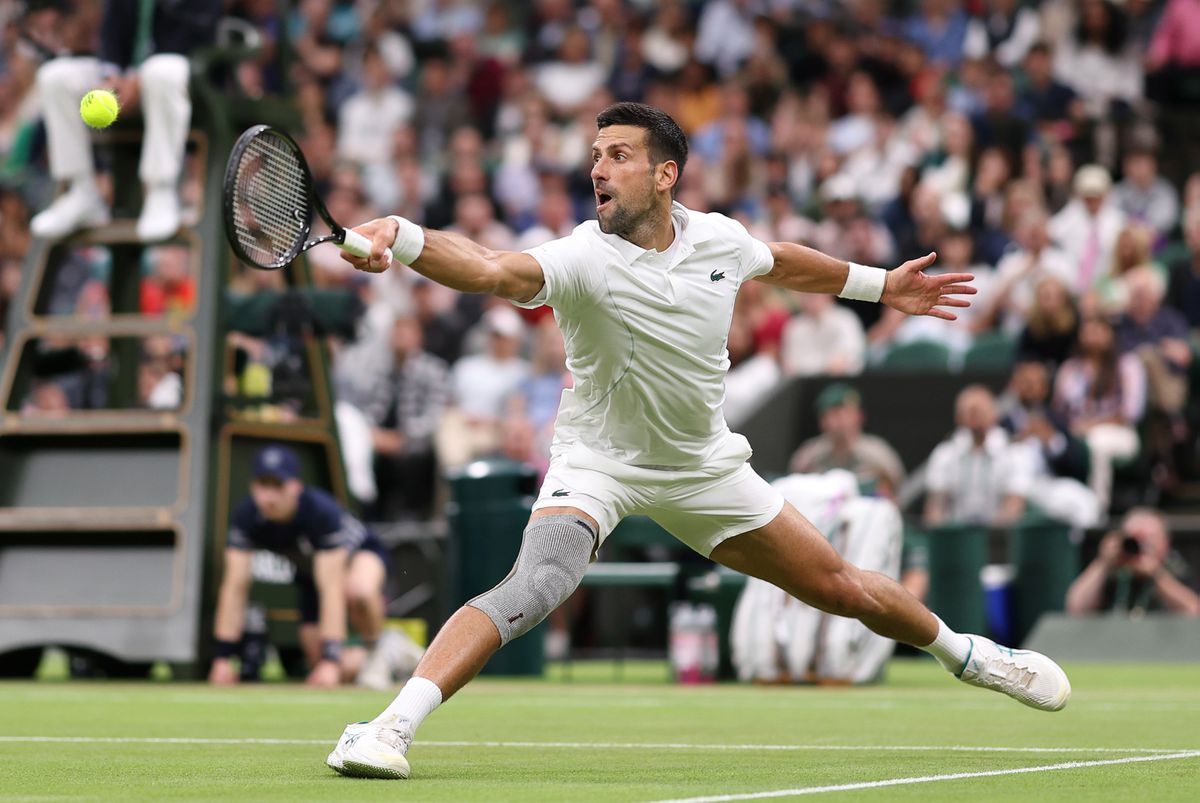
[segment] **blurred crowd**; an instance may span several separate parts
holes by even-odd
[[[1033,443],[1030,472],[1073,479],[1109,505],[1114,467],[1143,459],[1159,487],[1170,489],[1187,469],[1195,427],[1190,380],[1200,312],[1200,175],[1188,172],[1200,140],[1200,4],[1192,0],[843,0],[537,0],[529,3],[456,0],[298,1],[228,0],[223,13],[250,22],[263,37],[262,55],[239,66],[233,79],[243,95],[290,94],[304,122],[296,133],[334,219],[355,222],[394,212],[425,225],[456,230],[493,249],[525,249],[562,235],[595,213],[588,168],[596,112],[615,100],[642,100],[672,113],[689,136],[693,152],[677,193],[681,204],[736,216],[760,239],[798,241],[854,262],[891,267],[936,250],[938,271],[972,270],[979,291],[973,307],[954,324],[904,317],[879,306],[783,292],[750,282],[740,294],[730,333],[726,413],[735,428],[785,377],[853,374],[916,359],[936,370],[973,370],[992,354],[1014,354],[1018,366],[1002,411],[978,392],[959,405],[959,426],[985,432],[954,447],[966,455],[998,440]],[[559,392],[569,380],[552,318],[492,299],[461,295],[400,269],[372,278],[356,273],[331,248],[314,250],[308,259],[318,286],[352,288],[368,307],[357,339],[338,350],[335,369],[344,429],[373,476],[359,477],[360,498],[383,498],[374,485],[401,486],[439,461],[448,467],[482,455],[502,455],[543,465]],[[56,25],[58,48],[78,46],[81,3],[0,3],[0,167],[11,178],[0,193],[0,311],[11,297],[29,238],[24,224],[45,198],[44,183],[25,179],[39,170],[37,67],[48,55],[38,26]],[[1069,449],[1086,449],[1084,462],[1059,459]],[[934,484],[959,475],[930,466]],[[955,507],[942,499],[930,515],[946,515]]]

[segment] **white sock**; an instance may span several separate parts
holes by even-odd
[[[394,727],[401,722],[405,722],[413,734],[421,723],[443,701],[442,693],[438,686],[428,679],[414,676],[410,678],[395,699],[379,716],[372,720],[372,724]]]
[[[935,616],[939,626],[937,635],[933,642],[920,648],[934,656],[945,669],[953,673],[958,673],[966,661],[972,648],[972,644],[969,638],[950,629],[940,618]]]

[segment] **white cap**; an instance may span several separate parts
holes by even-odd
[[[1088,164],[1080,167],[1076,172],[1073,181],[1073,189],[1075,194],[1082,197],[1102,197],[1108,194],[1112,185],[1111,177],[1107,169],[1100,165],[1094,164]]]
[[[520,337],[524,331],[524,324],[519,316],[511,307],[497,306],[487,311],[483,317],[484,326],[489,332],[509,337]]]

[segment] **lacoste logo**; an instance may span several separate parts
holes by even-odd
[[[520,613],[507,619],[507,623],[511,624],[520,619],[523,618],[524,614]]]
[[[710,275],[710,280],[714,283],[722,280],[725,276],[724,272],[713,271]]]
[[[570,495],[570,491],[561,488],[552,492],[552,497],[564,497]]]

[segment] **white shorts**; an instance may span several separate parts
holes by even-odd
[[[649,517],[690,548],[707,557],[718,544],[731,537],[766,525],[780,513],[784,502],[783,496],[744,462],[719,474],[704,470],[682,471],[650,469],[630,466],[603,456],[577,443],[552,459],[533,510],[549,507],[574,507],[589,515],[598,523],[600,545],[624,516],[637,514]]]

